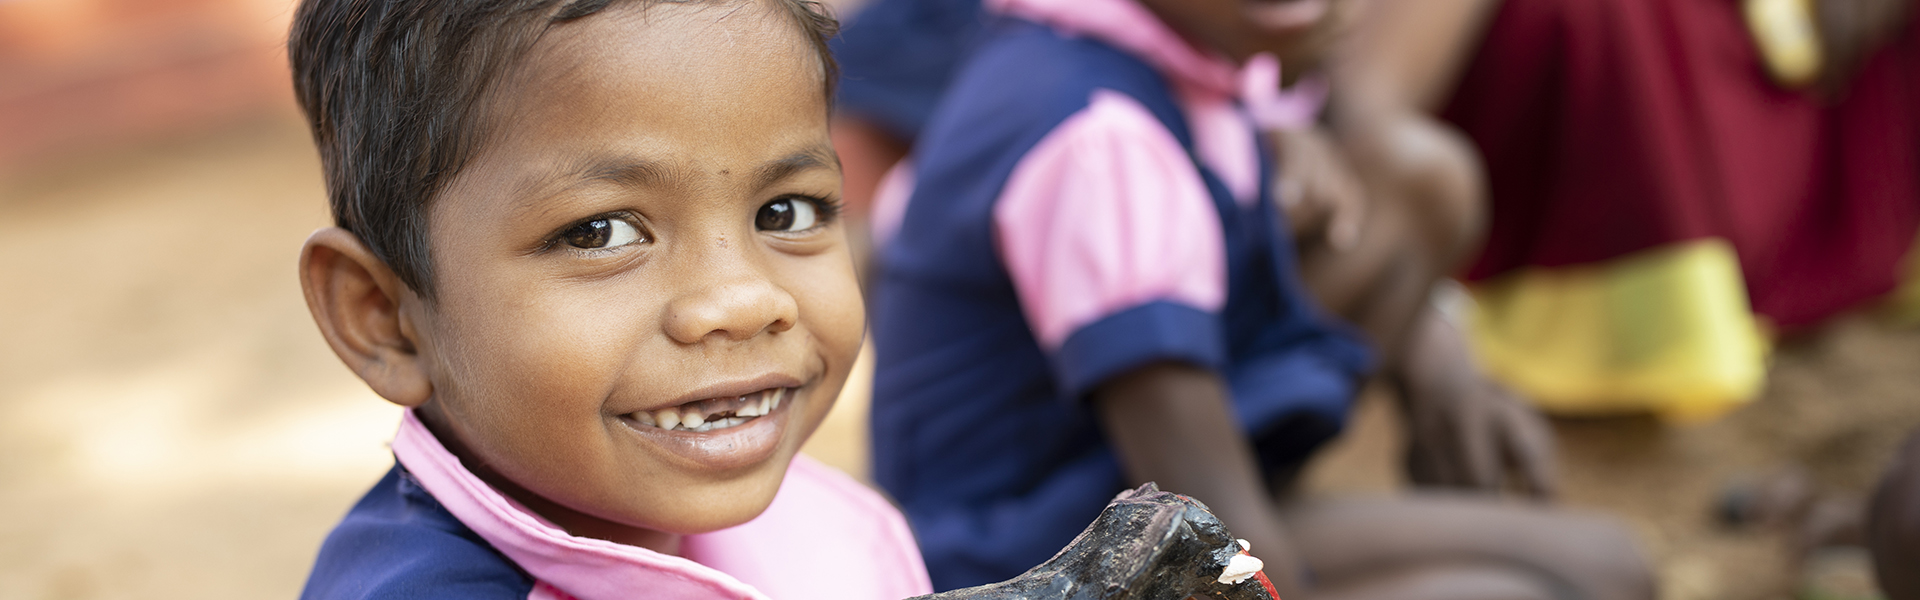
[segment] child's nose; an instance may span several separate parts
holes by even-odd
[[[690,282],[692,286],[667,306],[666,329],[669,336],[682,344],[693,344],[712,339],[743,341],[765,333],[775,333],[792,329],[797,319],[798,307],[794,296],[753,268],[741,264],[738,268],[707,272],[708,277],[700,277]]]

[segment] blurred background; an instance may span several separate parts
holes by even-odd
[[[293,275],[297,252],[307,233],[329,224],[317,159],[292,99],[282,45],[292,4],[290,0],[0,0],[0,598],[255,598],[296,596],[324,534],[393,460],[385,446],[400,414],[341,366],[316,333]],[[1805,596],[1786,564],[1780,531],[1734,531],[1715,524],[1714,507],[1723,487],[1798,465],[1825,491],[1858,494],[1872,484],[1894,447],[1920,420],[1920,335],[1867,306],[1775,343],[1759,395],[1718,418],[1677,423],[1648,416],[1558,418],[1566,504],[1617,513],[1635,526],[1659,567],[1665,597],[1676,599],[1763,599]],[[1371,393],[1350,433],[1311,468],[1309,488],[1318,493],[1370,493],[1402,488],[1397,413]],[[807,451],[857,476],[865,475],[864,389],[850,390]],[[1872,597],[1863,563],[1831,569],[1824,597]]]

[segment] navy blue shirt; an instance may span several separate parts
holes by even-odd
[[[404,468],[396,464],[354,507],[327,537],[300,598],[307,600],[424,599],[523,600],[533,590],[534,580],[445,510]]]

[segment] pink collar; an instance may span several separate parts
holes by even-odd
[[[1323,77],[1305,78],[1286,91],[1279,88],[1281,64],[1269,54],[1255,55],[1243,68],[1224,55],[1195,48],[1135,0],[985,0],[986,7],[997,12],[1045,24],[1070,35],[1098,39],[1139,57],[1174,82],[1183,94],[1242,101],[1256,124],[1265,128],[1299,128],[1310,124],[1326,101],[1329,86]]]
[[[538,580],[532,597],[595,600],[634,597],[644,591],[648,597],[694,599],[838,598],[893,600],[932,592],[913,538],[899,512],[873,492],[849,478],[804,456],[796,456],[773,504],[758,519],[730,529],[685,537],[682,558],[606,541],[572,536],[491,488],[467,470],[420,422],[411,411],[407,411],[392,445],[396,457],[430,494],[461,522]]]

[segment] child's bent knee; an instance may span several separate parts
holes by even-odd
[[[1612,599],[1627,600],[1652,598],[1656,595],[1657,581],[1650,564],[1625,523],[1606,517],[1584,515],[1569,519],[1565,534],[1566,544],[1576,553],[1574,563],[1566,566],[1576,571],[1565,574],[1581,582],[1589,597],[1598,600]]]
[[[1404,191],[1404,207],[1429,245],[1428,251],[1449,265],[1465,260],[1481,243],[1489,216],[1481,160],[1473,143],[1451,127],[1423,115],[1409,115],[1400,119],[1390,136],[1391,168],[1398,172]]]

